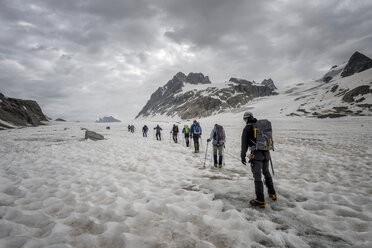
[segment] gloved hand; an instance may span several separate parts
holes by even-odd
[[[246,165],[247,161],[246,160],[246,155],[245,154],[241,154],[241,160],[242,164]]]
[[[254,154],[251,153],[249,156],[249,161],[247,162],[252,163],[253,157],[254,159]]]
[[[208,142],[210,142],[212,140],[208,138],[207,141]]]

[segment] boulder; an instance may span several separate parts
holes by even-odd
[[[87,130],[86,129],[85,135],[85,139],[90,139],[95,141],[99,140],[103,140],[104,138],[104,136],[95,132]]]

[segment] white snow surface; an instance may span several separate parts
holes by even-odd
[[[240,161],[240,137],[244,124],[241,113],[227,113],[200,120],[203,130],[203,140],[201,152],[195,155],[190,148],[186,148],[182,138],[177,145],[170,140],[171,119],[164,119],[160,122],[142,120],[132,123],[138,128],[134,134],[127,132],[127,123],[112,123],[110,131],[105,129],[108,124],[92,123],[61,123],[53,122],[47,126],[0,131],[0,247],[372,247],[372,141],[372,117],[359,117],[325,120],[282,116],[277,102],[280,95],[263,105],[260,99],[253,103],[249,110],[262,113],[257,118],[270,118],[273,124],[276,149],[272,154],[275,171],[273,178],[278,197],[276,203],[266,196],[267,205],[265,209],[256,209],[249,207],[248,201],[255,197],[253,177],[249,166],[243,166]],[[211,168],[211,148],[206,152],[206,140],[215,122],[224,125],[227,135],[225,163],[222,169]],[[84,140],[82,127],[101,133],[106,137],[103,141]],[[155,141],[152,130],[157,123],[163,128],[163,141]],[[150,127],[149,137],[143,138],[140,130],[145,123]],[[207,157],[206,168],[202,170],[205,153]],[[178,124],[191,124],[178,120]]]

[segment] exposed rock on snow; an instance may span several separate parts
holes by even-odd
[[[265,85],[266,86],[273,90],[276,90],[277,88],[274,83],[272,79],[270,78],[268,79],[264,79],[261,83],[261,85]]]
[[[42,121],[48,121],[37,102],[32,100],[25,100],[5,97],[4,95],[0,93],[0,120],[3,120],[0,123],[0,127],[7,128],[11,128],[15,126],[37,126],[42,124]]]
[[[65,122],[67,121],[61,118],[57,118],[57,119],[54,120],[56,121]]]
[[[178,116],[183,119],[188,119],[198,117],[204,117],[230,109],[233,109],[246,104],[254,98],[276,94],[274,91],[276,87],[271,79],[267,80],[260,85],[243,79],[232,78],[227,82],[220,84],[211,84],[209,78],[201,73],[191,73],[187,76],[180,71],[165,85],[152,94],[151,98],[140,112],[136,118],[152,116],[157,114],[171,116]]]
[[[96,141],[99,140],[103,140],[104,138],[104,136],[95,132],[87,130],[86,129],[85,135],[85,139],[88,139]]]
[[[120,120],[113,118],[115,117],[110,116],[108,117],[98,118],[100,119],[94,122],[98,123],[102,123],[117,122],[121,122]]]

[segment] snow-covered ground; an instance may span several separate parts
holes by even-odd
[[[139,130],[144,122],[134,123],[138,130],[133,134],[127,131],[127,123],[104,124],[86,123],[53,123],[47,126],[0,131],[0,247],[267,247],[372,247],[372,117],[360,117],[323,120],[272,115],[276,151],[272,153],[275,171],[274,182],[278,195],[278,200],[274,202],[267,198],[267,206],[264,210],[251,208],[248,203],[254,196],[254,185],[250,167],[244,166],[238,161],[240,150],[240,137],[244,124],[241,113],[227,113],[221,115],[200,120],[204,133],[201,153],[195,154],[182,143],[176,144],[170,142],[171,121],[159,123],[163,130],[163,141],[156,141],[152,133],[155,122],[146,122],[150,129],[149,138],[143,138]],[[203,165],[207,138],[212,127],[217,122],[224,125],[227,135],[225,166],[221,169],[211,168],[211,148],[207,155],[207,169],[200,169]],[[102,141],[83,140],[84,132],[81,127],[104,134],[106,139]],[[273,102],[270,113],[281,111]],[[104,129],[109,124],[112,130]]]

